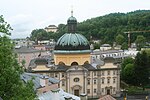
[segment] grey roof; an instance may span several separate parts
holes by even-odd
[[[36,58],[31,60],[29,64],[29,67],[33,68],[37,67],[35,66],[39,64],[46,65],[46,67],[50,67],[48,66],[51,65],[51,58],[45,57],[45,56],[42,58]]]
[[[39,52],[43,52],[43,50],[38,50],[31,47],[28,47],[25,46],[15,49],[15,52],[18,53],[26,53]]]
[[[111,47],[111,45],[109,44],[105,44],[101,45],[101,47]]]
[[[49,83],[47,84],[55,84],[59,83],[59,80],[58,80],[54,78],[49,77],[45,75],[36,74],[30,73],[24,73],[21,75],[21,79],[26,83],[31,80],[32,80],[34,84],[34,88],[35,90],[43,86],[40,85],[40,79],[45,79],[45,78],[49,80]]]
[[[65,71],[69,68],[71,68],[65,65],[55,65],[57,66],[54,66],[58,68],[55,70],[60,71]]]
[[[83,66],[83,67],[89,70],[93,70],[97,69],[90,64],[85,64],[81,66]]]
[[[56,25],[50,25],[47,27],[56,27]]]
[[[112,53],[116,53],[123,52],[123,50],[109,50],[105,51],[94,51],[93,54],[101,54]]]
[[[92,63],[99,65],[104,65],[104,61],[100,60],[102,59],[97,59],[95,57],[93,61],[95,61]]]
[[[38,95],[38,99],[41,100],[53,100],[57,98],[57,100],[67,100],[65,98],[67,97],[68,99],[68,97],[73,99],[74,100],[80,100],[80,98],[79,97],[72,94],[67,93],[65,92],[61,89],[56,89],[58,90],[54,90],[59,92],[54,93],[51,91],[45,92],[47,93],[40,94]]]
[[[0,96],[0,100],[4,100],[1,98]]]

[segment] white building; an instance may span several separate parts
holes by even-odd
[[[94,50],[93,54],[92,52],[91,55],[91,61],[93,62],[94,59],[103,59],[107,57],[112,57],[116,59],[120,59],[120,60],[125,58],[130,57],[134,58],[139,51],[131,50],[112,50],[102,51]]]
[[[111,45],[108,44],[104,44],[100,46],[100,50],[103,51],[110,50],[112,48]]]
[[[57,27],[54,25],[50,25],[44,29],[48,32],[56,32],[57,31]]]

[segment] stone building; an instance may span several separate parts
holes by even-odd
[[[53,25],[50,25],[44,29],[48,32],[57,32],[57,26]]]
[[[73,13],[72,11],[72,16],[67,20],[68,28],[68,33],[66,33],[58,39],[54,51],[54,65],[50,65],[50,64],[48,60],[44,60],[48,62],[44,63],[36,63],[39,62],[35,60],[29,67],[30,68],[30,72],[36,73],[45,74],[60,80],[60,82],[59,87],[63,89],[63,90],[67,92],[78,96],[81,94],[85,94],[90,98],[98,98],[102,95],[104,95],[108,94],[116,96],[119,94],[120,90],[120,69],[117,63],[114,62],[114,58],[109,57],[104,59],[103,61],[101,60],[96,60],[96,58],[94,63],[91,63],[90,58],[91,60],[90,53],[91,53],[90,49],[90,45],[88,41],[83,35],[76,33],[77,21],[75,17],[73,17]],[[42,58],[40,59],[44,59],[46,58]]]

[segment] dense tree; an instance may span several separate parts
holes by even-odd
[[[146,30],[150,30],[150,19],[149,21],[150,15],[150,10],[136,10],[138,11],[131,12],[124,14],[126,13],[113,13],[102,16],[101,16],[94,18],[88,19],[82,22],[78,23],[77,28],[77,33],[83,34],[89,41],[91,36],[94,38],[92,39],[100,39],[101,41],[101,43],[108,43],[113,44],[114,41],[115,43],[115,38],[118,34],[122,34],[120,35],[124,36],[125,40],[124,42],[127,42],[127,34],[124,34],[124,32],[129,31]],[[59,24],[58,26],[58,30],[56,33],[58,34],[51,34],[52,37],[56,40],[62,35],[67,32],[67,25],[63,24]],[[147,32],[145,33],[131,34],[131,42],[135,42],[137,35],[143,35],[146,39],[146,41],[150,41],[150,33]]]
[[[134,84],[134,80],[133,82],[134,76],[134,64],[128,63],[130,64],[127,64],[123,70],[123,74],[125,82],[129,84]],[[131,82],[131,80],[132,80],[132,81]]]
[[[135,41],[136,45],[137,45],[137,49],[140,50],[141,50],[141,48],[145,45],[145,41],[146,41],[144,36],[142,35],[138,35]]]
[[[135,85],[144,87],[144,86],[148,84],[149,80],[149,61],[147,53],[144,51],[142,53],[138,53],[136,57],[135,56],[135,61],[134,66],[135,66],[134,70],[135,72],[135,76],[134,81],[135,79]]]
[[[121,46],[122,51],[123,50],[127,50],[128,49],[128,45],[125,41]]]
[[[43,29],[36,29],[31,32],[31,37],[30,38],[35,41],[45,40],[48,39],[48,33]]]
[[[150,62],[150,55],[149,55],[144,51],[140,52],[142,53],[139,52],[135,58],[136,59],[128,58],[124,59],[121,65],[121,79],[127,83],[132,85],[139,86],[143,87],[150,84],[149,76],[150,78],[150,66],[149,68]]]
[[[135,64],[134,63],[134,59],[130,57],[127,58],[126,58],[122,61],[121,66],[121,79],[125,81],[126,82],[127,82],[129,81],[125,79],[127,79],[126,74],[127,73],[129,73],[125,71],[129,71],[127,70],[132,68],[127,67],[127,65],[131,67],[131,65]],[[126,68],[126,69],[125,70],[125,68]]]
[[[115,39],[117,44],[120,45],[122,45],[125,40],[124,36],[120,34],[118,34]]]
[[[16,59],[16,56],[13,51],[13,45],[11,41],[7,35],[10,35],[10,32],[9,32],[11,28],[10,28],[9,24],[7,24],[2,16],[0,16],[0,31],[2,35],[1,37],[0,35],[0,96],[5,100],[32,100],[36,97],[35,96],[33,88],[33,84],[30,82],[26,83],[28,84],[23,84],[22,80],[20,79],[20,75],[23,71],[21,66],[18,63]]]

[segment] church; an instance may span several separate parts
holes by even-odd
[[[71,17],[68,18],[67,23],[68,29],[68,33],[66,33],[59,38],[55,46],[54,53],[54,65],[51,65],[50,60],[49,58],[38,58],[31,60],[29,67],[29,72],[43,74],[57,79],[61,81],[60,82],[59,87],[63,89],[65,91],[72,94],[79,96],[82,94],[86,94],[88,98],[98,98],[101,96],[109,94],[110,95],[114,96],[118,96],[120,92],[120,69],[119,65],[115,62],[114,58],[108,57],[101,60],[99,60],[95,58],[94,63],[91,59],[91,54],[90,45],[88,41],[82,34],[76,33],[77,27],[77,20],[73,15],[73,10],[71,13]]]

